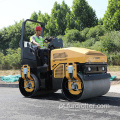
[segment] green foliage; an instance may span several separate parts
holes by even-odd
[[[108,38],[112,40],[112,41],[115,45],[116,47],[116,51],[118,51],[119,53],[120,49],[120,32],[118,31],[111,31],[113,32],[109,32],[107,35]]]
[[[87,38],[91,38],[91,37],[95,38],[99,36],[103,36],[106,30],[105,29],[102,25],[98,25],[94,27],[91,27],[89,30],[89,31],[86,36]]]
[[[98,25],[103,25],[103,18],[100,18],[98,21]]]
[[[4,56],[4,55],[1,51],[0,53],[0,58],[3,58]],[[2,59],[0,59],[0,64],[2,64]]]
[[[56,37],[59,39],[63,39],[63,35],[60,35]]]
[[[66,34],[65,33],[66,28],[67,24],[66,16],[69,12],[70,14],[70,8],[66,5],[68,4],[65,4],[64,0],[61,5],[56,2],[54,4],[53,8],[51,12],[51,16],[49,21],[48,22],[46,26],[47,31],[48,29],[48,34],[51,36],[56,36],[61,34],[62,35]]]
[[[38,16],[36,12],[33,12],[30,18],[32,20],[37,21],[38,20]]]
[[[5,55],[5,51],[9,46],[10,39],[9,38],[7,28],[5,28],[1,30],[0,33],[0,51],[2,51]]]
[[[59,38],[63,39],[63,46],[66,47],[81,47],[93,49],[102,52],[108,56],[108,64],[115,65],[120,65],[120,32],[114,30],[120,30],[120,1],[113,0],[109,0],[109,4],[106,12],[104,16],[104,18],[98,20],[96,16],[95,12],[91,7],[86,1],[87,0],[73,0],[72,12],[66,3],[63,0],[62,4],[57,4],[59,3],[55,2],[51,12],[51,15],[46,14],[48,13],[42,14],[40,10],[38,13],[34,12],[31,15],[30,19],[41,22],[45,23],[44,36],[48,37],[51,36],[57,36],[57,38]],[[20,53],[19,42],[21,38],[22,24],[23,20],[22,19],[19,23],[15,21],[15,24],[0,30],[0,69],[18,69],[20,66]],[[35,33],[34,28],[40,24],[36,24],[28,22],[27,21],[25,35],[24,37],[25,41],[29,41],[31,36]],[[105,30],[113,30],[110,32]]]
[[[81,43],[79,41],[75,41],[75,42],[71,44],[73,44],[72,48],[73,46],[76,47],[83,47]]]
[[[0,31],[0,50],[4,52],[2,53],[6,53],[6,49],[12,48],[13,49],[17,49],[19,46],[19,42],[21,38],[22,24],[23,20],[18,23],[17,22],[13,25],[3,29],[3,30]],[[26,26],[25,36],[24,37],[25,41],[29,41],[30,39],[30,35],[31,37],[34,33],[34,25],[33,27],[31,23],[27,23]]]
[[[86,0],[73,0],[72,13],[74,19],[75,27],[74,25],[75,29],[79,30],[83,30],[84,28],[89,27],[89,28],[94,26],[98,24],[98,20],[96,16],[95,12],[92,8],[87,2]]]
[[[74,29],[70,30],[68,30],[63,38],[64,41],[71,42],[79,41],[80,43],[82,41],[82,37],[79,31]]]
[[[120,30],[120,18],[119,20],[120,16],[120,1],[118,0],[109,0],[108,3],[108,5],[106,13],[104,15],[104,19],[103,24],[107,30]]]
[[[43,22],[45,26],[44,33],[44,34],[46,37],[49,31],[46,26],[47,26],[48,20],[49,22],[50,17],[47,13],[43,14],[42,15],[41,11],[39,11],[38,16],[38,20],[37,21]]]
[[[90,28],[86,28],[80,32],[82,36],[84,41],[87,39],[87,36],[86,36],[89,31]]]
[[[71,11],[69,12],[67,12],[66,17],[66,19],[67,23],[65,32],[68,30],[76,28],[75,27],[74,17]]]
[[[120,53],[118,51],[117,53],[109,54],[107,54],[108,62],[109,65],[119,65],[120,67]]]
[[[1,52],[0,55],[1,57],[2,55],[0,62],[1,69],[16,69],[20,68],[20,55],[21,51],[19,47],[18,49],[12,50],[14,49],[7,49],[7,55],[4,56]]]
[[[63,48],[72,47],[73,47],[73,43],[68,42],[64,41],[63,42]]]
[[[97,50],[98,51],[102,51],[102,46],[101,41],[96,41],[94,45],[90,47],[92,48],[91,49]]]
[[[84,42],[82,42],[82,47],[89,48],[95,44],[96,40],[95,38],[91,38],[89,39],[88,39]]]
[[[106,37],[101,40],[102,47],[102,51],[108,51],[108,53],[116,51],[116,47],[112,40],[108,38],[107,39]]]

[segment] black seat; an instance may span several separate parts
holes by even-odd
[[[48,66],[50,62],[49,60],[51,59],[49,58],[50,56],[50,50],[48,49],[39,49],[35,52],[37,52],[37,60],[38,66],[43,66],[43,65],[45,62]]]

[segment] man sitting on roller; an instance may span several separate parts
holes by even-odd
[[[31,46],[35,49],[39,48],[37,49],[43,48],[43,38],[39,35],[41,35],[42,28],[39,26],[38,25],[35,29],[35,33],[37,34],[34,34],[34,35],[30,37],[30,41],[33,45]]]
[[[36,50],[38,49],[38,53],[40,56],[41,61],[41,65],[44,65],[42,64],[46,65],[47,61],[44,57],[43,52],[43,50],[39,48],[43,48],[43,38],[39,35],[41,35],[42,28],[40,26],[36,26],[38,27],[35,27],[35,31],[36,35],[35,33],[34,35],[30,37],[30,42],[32,43],[32,47]]]

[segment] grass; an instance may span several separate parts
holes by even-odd
[[[120,66],[110,66],[110,65],[107,67],[108,71],[120,71]]]
[[[20,75],[20,70],[0,70],[0,76],[15,75]]]

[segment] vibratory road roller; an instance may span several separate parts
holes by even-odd
[[[45,66],[41,65],[41,59],[39,55],[37,53],[38,51],[33,50],[33,49],[30,45],[30,43],[24,40],[25,30],[25,25],[27,21],[35,22],[40,24],[42,28],[42,31],[41,36],[43,36],[44,24],[42,23],[28,19],[23,22],[21,38],[20,42],[21,52],[21,76],[19,79],[19,89],[23,96],[28,97],[32,97],[44,94],[53,93],[57,91],[58,89],[62,89],[62,92],[66,99],[70,100],[71,101],[77,101],[94,97],[100,96],[105,94],[109,91],[110,85],[109,77],[110,78],[111,77],[109,73],[107,73],[107,57],[102,53],[98,51],[82,48],[75,47],[63,48],[63,44],[61,39],[53,38],[48,45],[48,48],[41,49],[44,51],[43,54],[47,59],[47,65]]]

